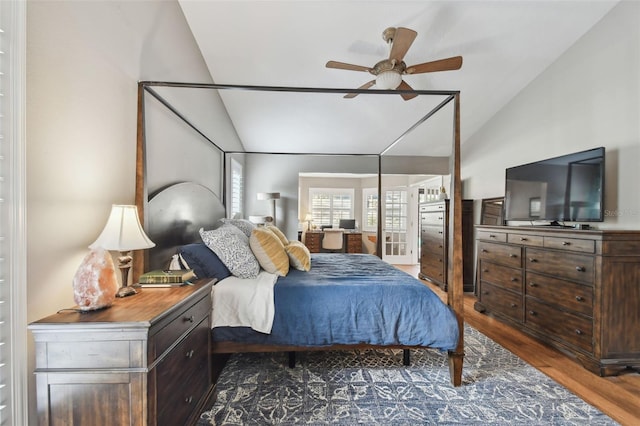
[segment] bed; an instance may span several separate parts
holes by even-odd
[[[257,352],[276,351],[289,353],[292,366],[294,352],[316,350],[346,350],[372,348],[404,348],[404,363],[409,361],[409,349],[432,348],[447,352],[452,385],[458,386],[462,384],[463,346],[463,324],[460,179],[459,172],[459,122],[455,119],[454,154],[451,158],[452,181],[451,196],[450,274],[452,278],[446,305],[422,282],[372,255],[330,254],[312,255],[310,272],[292,270],[284,277],[278,277],[273,286],[273,319],[269,333],[255,331],[249,326],[213,327],[212,356],[241,352]],[[146,231],[157,246],[134,260],[134,279],[141,271],[166,267],[169,258],[186,247],[202,245],[198,229],[214,229],[226,214],[226,208],[214,191],[188,178],[180,181],[179,174],[172,169],[172,182],[153,192],[149,192],[147,178],[153,165],[148,155],[144,127],[144,100],[139,105],[138,151],[136,199]],[[213,289],[224,288],[227,277],[223,277]],[[139,100],[143,99],[144,84],[139,84]],[[457,95],[452,95],[457,108],[459,102]],[[343,321],[348,327],[333,327]],[[161,175],[161,168],[150,174]],[[330,312],[327,307],[336,308]]]

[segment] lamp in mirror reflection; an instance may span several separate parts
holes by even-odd
[[[88,247],[94,249],[100,247],[106,250],[120,252],[118,259],[118,267],[121,271],[122,283],[116,295],[118,297],[125,297],[136,293],[135,289],[128,285],[128,276],[132,263],[131,251],[150,248],[155,246],[144,231],[140,222],[136,205],[113,205],[105,227],[95,242]]]
[[[280,198],[280,192],[261,192],[257,194],[257,200],[266,200],[271,201],[271,213],[270,215],[273,219],[273,225],[276,226],[276,200]]]

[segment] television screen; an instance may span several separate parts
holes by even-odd
[[[520,221],[603,221],[604,179],[605,148],[597,148],[518,166],[506,169],[505,208],[505,220]]]
[[[340,219],[339,222],[339,228],[348,229],[355,229],[355,219]]]

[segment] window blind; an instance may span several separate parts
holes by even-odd
[[[10,296],[6,281],[6,240],[5,236],[6,230],[6,211],[5,194],[6,190],[5,181],[6,163],[5,158],[6,146],[5,139],[6,121],[5,116],[6,102],[4,94],[5,90],[5,70],[7,59],[5,53],[6,47],[6,38],[4,29],[0,27],[0,424],[5,425],[10,416],[9,409],[11,403],[10,398],[10,368],[8,364],[10,347],[8,347],[10,332],[10,327],[8,313],[9,306],[7,302]]]

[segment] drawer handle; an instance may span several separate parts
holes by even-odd
[[[439,217],[438,220],[443,220],[443,217]]]
[[[571,245],[571,243],[567,241],[563,241],[562,244],[563,246],[567,246]]]
[[[583,333],[583,331],[579,329],[576,329],[575,332],[577,335],[582,335]]]
[[[516,308],[517,306],[517,304],[513,303],[512,303],[509,305],[513,308]]]
[[[487,273],[490,271],[487,269],[483,269],[483,271],[481,272]]]
[[[537,312],[535,311],[529,311],[529,314],[532,316],[537,316]]]
[[[575,299],[576,301],[580,302],[584,301],[584,298],[581,296],[576,296]]]
[[[489,252],[485,249],[482,249],[481,252],[485,253]]]
[[[191,359],[193,356],[195,352],[192,348],[191,350],[190,350],[185,354],[186,358],[187,358]]]
[[[443,234],[443,231],[438,231],[439,234]]]
[[[185,403],[190,404],[191,404],[193,400],[193,396],[188,396],[190,397],[185,398]]]
[[[533,282],[530,282],[529,285],[531,287],[537,287],[537,283]]]
[[[528,241],[528,239],[524,237],[522,237],[521,236],[520,241]]]
[[[184,318],[184,321],[187,322],[193,323],[194,321],[194,316],[192,315],[189,316]]]
[[[492,234],[491,235],[490,233],[489,238],[496,238],[496,235]]]
[[[509,254],[509,257],[511,258],[515,258],[518,256],[514,254]]]
[[[443,246],[441,245],[437,246],[440,248],[443,248]]]
[[[489,295],[489,291],[483,291],[482,294],[485,295]]]
[[[517,282],[518,280],[518,278],[516,277],[512,277],[510,280],[513,282]]]
[[[442,263],[442,259],[438,259],[438,262],[441,263]]]
[[[576,266],[576,271],[581,272],[585,272],[586,270],[586,268],[581,266]]]
[[[536,263],[539,261],[535,258],[529,258],[529,261],[532,263]]]

